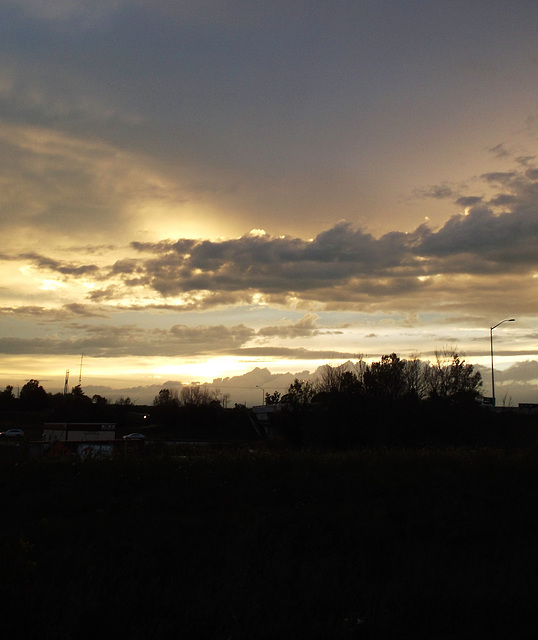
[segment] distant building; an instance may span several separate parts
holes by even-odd
[[[533,414],[538,413],[538,403],[519,403],[518,407],[520,411]]]
[[[108,441],[115,440],[116,432],[116,423],[47,423],[44,425],[43,438],[45,442],[87,442]]]
[[[281,435],[277,425],[275,424],[274,419],[276,413],[289,408],[289,405],[285,403],[276,403],[274,404],[268,404],[253,406],[252,409],[255,419],[256,430],[262,437],[273,438],[277,437]]]

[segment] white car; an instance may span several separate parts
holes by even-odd
[[[123,439],[126,440],[144,440],[145,438],[146,437],[142,434],[138,433],[133,433],[123,436]]]
[[[24,431],[20,429],[14,428],[13,428],[0,433],[0,436],[7,437],[23,437],[24,435]]]

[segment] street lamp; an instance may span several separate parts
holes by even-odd
[[[256,385],[256,388],[258,388],[262,390],[262,406],[265,405],[265,389],[258,385]]]
[[[491,363],[491,379],[492,395],[493,407],[497,406],[496,405],[495,395],[494,378],[494,364],[493,341],[493,330],[502,324],[506,322],[513,322],[516,320],[512,318],[513,319],[506,319],[498,323],[490,328],[490,341]]]

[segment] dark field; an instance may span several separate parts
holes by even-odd
[[[286,638],[334,639],[345,638],[402,639],[535,638],[538,616],[538,449],[507,453],[495,449],[351,452],[347,453],[251,452],[199,452],[183,457],[76,462],[65,460],[20,461],[0,459],[1,486],[0,587],[3,637],[48,640],[98,638],[160,639],[165,638],[261,639]]]

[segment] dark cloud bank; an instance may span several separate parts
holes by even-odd
[[[301,300],[335,306],[387,298],[397,299],[412,293],[419,293],[432,287],[431,278],[439,275],[497,276],[509,274],[532,275],[538,266],[538,186],[534,169],[523,172],[490,173],[483,176],[484,181],[503,189],[487,201],[481,195],[457,199],[467,210],[452,217],[437,231],[423,224],[411,233],[391,232],[377,238],[343,220],[310,240],[254,234],[234,239],[216,240],[177,239],[151,243],[132,242],[130,250],[136,254],[119,259],[105,268],[92,264],[76,264],[35,254],[15,256],[30,262],[39,270],[67,280],[79,277],[91,278],[97,285],[88,295],[88,302],[103,303],[128,297],[130,290],[140,289],[159,294],[164,303],[173,298],[180,298],[185,309],[200,308],[253,302],[253,295],[262,294],[272,303],[285,303],[291,295]]]

